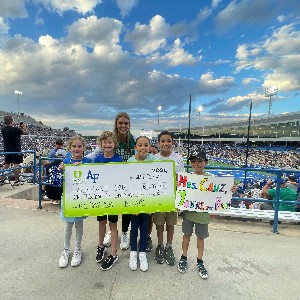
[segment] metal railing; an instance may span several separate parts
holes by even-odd
[[[250,168],[231,167],[219,166],[208,166],[204,169],[209,170],[225,170],[242,171],[246,173],[250,171],[261,172],[265,172],[275,174],[276,178],[276,193],[274,199],[270,200],[262,198],[243,198],[233,197],[232,200],[235,201],[239,201],[260,202],[264,202],[273,204],[274,212],[273,229],[273,233],[278,233],[278,218],[279,208],[280,204],[286,204],[299,205],[300,207],[300,202],[296,200],[297,201],[288,201],[280,199],[280,184],[283,174],[300,173],[300,170],[275,169],[270,169]],[[190,165],[184,165],[187,172],[192,168]],[[247,178],[246,174],[245,176],[246,180]]]
[[[33,155],[33,164],[31,165],[23,165],[19,167],[10,167],[6,169],[0,169],[0,175],[5,175],[6,172],[10,172],[19,169],[32,168],[33,170],[32,176],[33,180],[33,184],[36,184],[36,172],[37,168],[36,161],[36,151],[32,150],[24,150],[26,151],[16,152],[0,152],[0,155],[13,154],[21,154],[32,153]],[[26,173],[20,173],[20,176],[23,176],[21,175]]]

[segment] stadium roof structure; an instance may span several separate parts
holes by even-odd
[[[289,113],[278,115],[272,115],[269,117],[257,118],[255,117],[251,118],[250,127],[250,132],[249,137],[254,141],[292,141],[299,142],[300,138],[300,112],[293,113]],[[204,127],[194,127],[190,129],[191,139],[204,139],[204,141],[235,141],[237,142],[246,140],[248,132],[248,126],[249,120],[222,124],[210,125]],[[176,135],[187,135],[188,131],[188,128],[183,128],[182,130],[178,129],[168,129]]]

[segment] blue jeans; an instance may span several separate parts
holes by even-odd
[[[131,220],[130,242],[130,247],[131,251],[137,251],[137,245],[138,229],[140,229],[139,252],[146,252],[147,245],[148,227],[148,223],[149,215],[144,213],[142,213],[137,215],[132,215]]]

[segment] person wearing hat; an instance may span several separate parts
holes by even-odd
[[[286,185],[286,180],[282,178],[281,180],[280,178],[280,192],[279,199],[285,201],[296,201],[297,193]],[[275,197],[276,193],[276,186],[272,188],[270,187],[274,184],[272,180],[268,180],[265,186],[263,187],[262,192],[262,196],[265,198],[270,199],[271,197],[272,201]],[[280,203],[279,206],[279,211],[295,211],[295,205],[284,203]]]
[[[58,178],[61,176],[61,171],[58,170],[60,164],[66,156],[67,152],[63,149],[58,149],[55,154],[55,156],[56,160],[54,160],[44,166],[45,176],[45,180],[43,180],[51,185],[45,185],[45,190],[47,197],[52,200],[50,201],[54,204],[60,204],[60,200],[62,195],[63,189]]]
[[[203,261],[204,243],[204,239],[209,237],[208,226],[210,220],[210,216],[208,212],[203,212],[183,211],[182,232],[183,232],[182,249],[182,255],[179,261],[178,266],[178,272],[185,273],[187,269],[187,255],[190,239],[192,235],[194,226],[195,228],[195,233],[197,237],[197,247],[198,251],[197,256],[197,267],[200,277],[204,279],[208,279],[208,273],[204,265]],[[194,174],[201,175],[205,175],[204,169],[208,163],[208,160],[205,152],[201,150],[195,150],[190,153],[188,160],[191,164]]]
[[[62,138],[57,138],[55,144],[55,148],[54,148],[49,152],[48,157],[49,158],[54,158],[56,157],[56,153],[58,150],[59,149],[63,149],[64,141],[63,142]]]
[[[64,142],[62,138],[57,138],[55,142],[55,148],[54,148],[49,152],[48,157],[49,158],[65,158],[66,154],[66,152],[63,148],[64,144]],[[42,161],[44,169],[43,170],[43,180],[46,178],[48,170],[52,168],[52,166],[56,166],[57,163],[59,165],[61,161],[59,160],[56,161],[52,160],[47,161],[47,160]],[[48,189],[43,184],[42,189],[42,193],[44,197],[44,200],[47,200],[47,197],[51,199],[53,199],[53,195],[57,195],[57,193],[51,193],[47,192]],[[47,196],[50,195],[50,197]]]

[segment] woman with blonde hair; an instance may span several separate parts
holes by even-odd
[[[135,140],[133,136],[130,132],[130,116],[125,112],[120,112],[115,116],[114,127],[114,132],[117,138],[119,146],[115,149],[115,153],[119,155],[123,158],[123,161],[127,161],[129,157],[135,154]],[[122,230],[120,247],[123,251],[129,248],[129,236],[128,231],[131,219],[131,214],[122,214]],[[108,247],[111,243],[111,234],[109,231],[104,238],[104,245]]]

